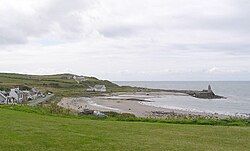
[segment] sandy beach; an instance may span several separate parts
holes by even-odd
[[[185,96],[186,94],[179,93],[161,92],[154,92],[148,93],[142,92],[139,92],[135,93],[115,93],[110,95],[93,97],[68,98],[63,98],[58,104],[58,106],[60,106],[64,108],[75,110],[80,112],[86,109],[101,111],[112,111],[120,113],[129,113],[133,114],[138,117],[147,117],[162,118],[166,118],[172,116],[179,116],[194,117],[192,116],[201,117],[199,116],[205,117],[212,118],[210,117],[216,118],[220,118],[227,117],[227,115],[223,115],[201,112],[195,112],[180,110],[171,109],[156,107],[145,105],[144,106],[143,102],[149,102],[150,98],[163,97],[167,95],[174,95]]]

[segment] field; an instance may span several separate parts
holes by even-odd
[[[0,149],[4,151],[7,150],[59,150],[57,151],[66,150],[120,150],[203,150],[249,150],[250,146],[250,127],[246,126],[211,126],[180,124],[152,123],[142,122],[132,122],[114,121],[96,120],[61,117],[55,116],[41,115],[34,113],[29,113],[7,109],[0,108],[0,113],[1,117],[0,124]]]

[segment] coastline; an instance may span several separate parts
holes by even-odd
[[[138,92],[134,93],[114,93],[110,95],[94,97],[67,98],[63,98],[57,105],[64,108],[74,110],[81,113],[85,109],[94,110],[102,112],[109,112],[128,113],[133,114],[138,117],[164,118],[188,117],[193,117],[216,118],[224,118],[231,117],[233,116],[227,115],[214,113],[200,112],[187,111],[183,110],[164,108],[160,107],[156,107],[144,104],[144,102],[150,102],[150,98],[163,97],[167,95],[184,96],[189,96],[186,94],[181,93],[161,92],[152,92],[148,93],[142,92]]]

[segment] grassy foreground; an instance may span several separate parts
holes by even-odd
[[[0,124],[0,149],[4,151],[5,150],[64,150],[151,150],[232,150],[248,150],[250,147],[250,127],[232,126],[214,126],[192,125],[167,124],[161,123],[129,122],[113,121],[93,120],[61,117],[42,115],[0,108],[0,113],[1,117]]]

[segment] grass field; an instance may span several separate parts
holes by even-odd
[[[249,150],[250,146],[250,127],[232,126],[214,126],[192,125],[171,124],[157,123],[135,122],[108,121],[71,118],[53,116],[41,115],[34,113],[29,113],[0,108],[0,113],[1,117],[0,124],[0,151],[11,150],[36,150],[34,151],[43,150],[97,150],[138,150],[192,150]]]

